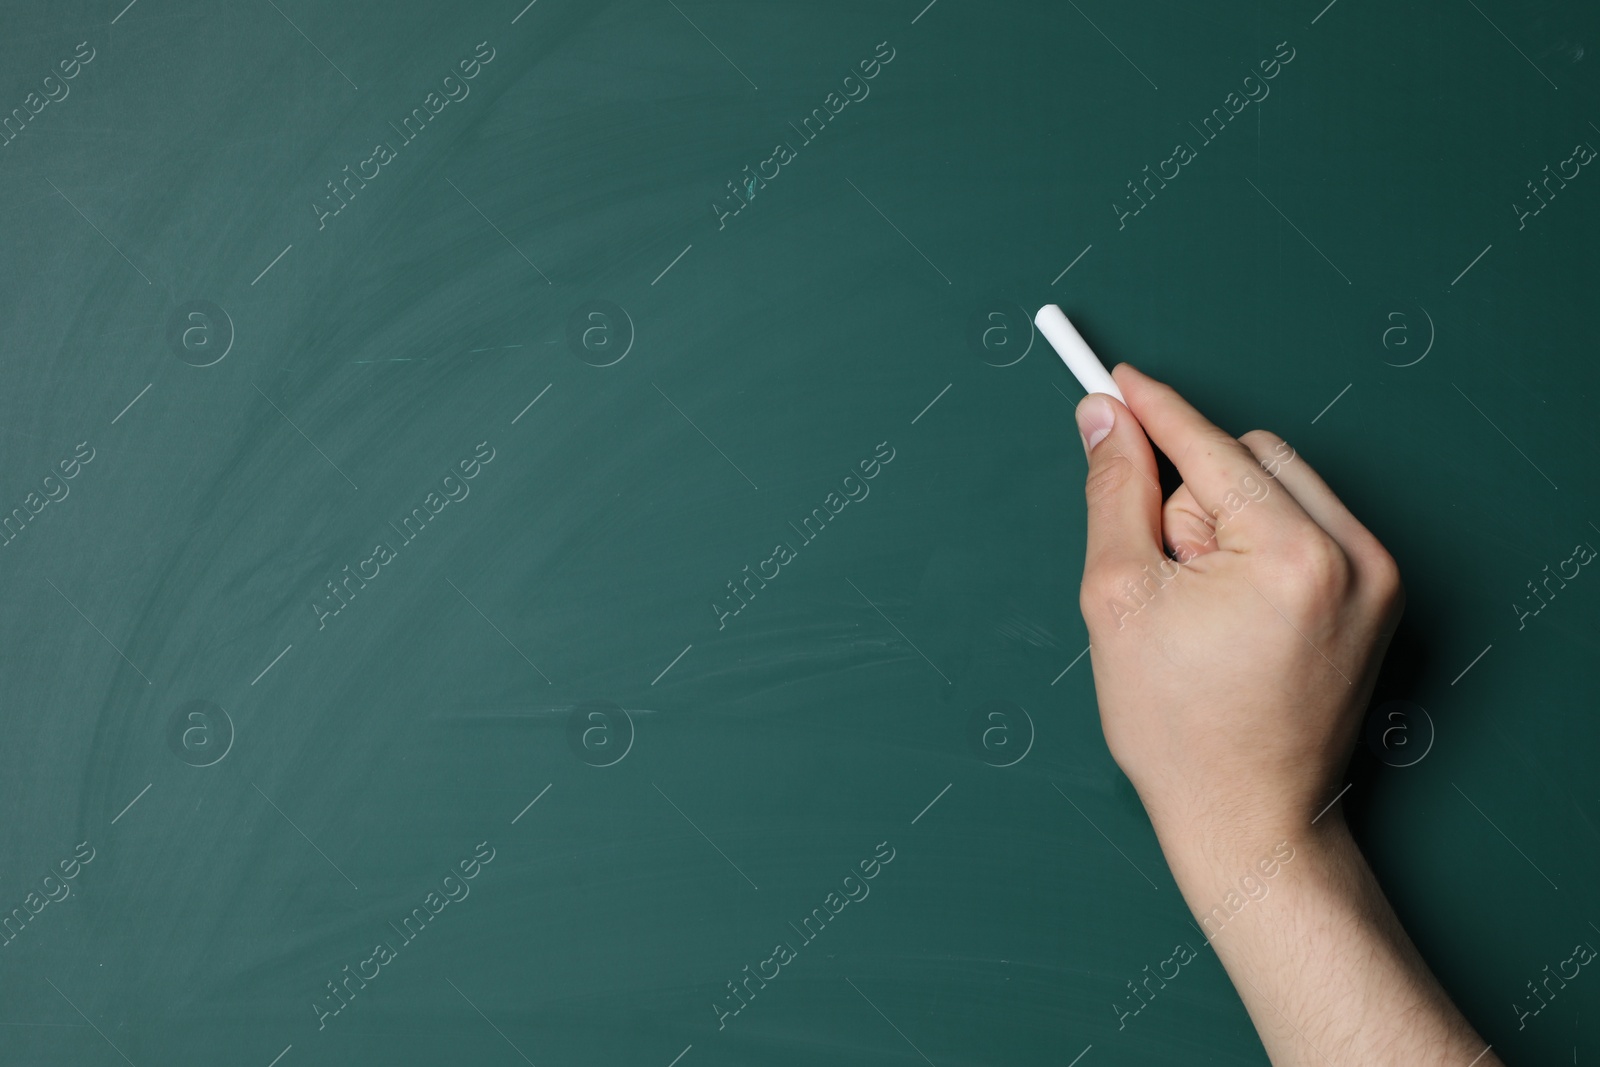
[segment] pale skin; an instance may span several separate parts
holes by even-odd
[[[1076,411],[1089,463],[1087,558],[1079,602],[1089,630],[1096,691],[1107,747],[1142,799],[1177,883],[1232,980],[1276,1067],[1502,1067],[1500,1060],[1451,1002],[1403,930],[1334,804],[1385,649],[1403,611],[1404,595],[1395,561],[1304,460],[1274,434],[1255,430],[1236,439],[1208,421],[1170,388],[1123,363],[1112,373],[1128,404],[1104,394],[1088,395]],[[1172,461],[1184,483],[1163,501],[1151,443]],[[1267,892],[1247,898],[1239,889],[1245,875]]]

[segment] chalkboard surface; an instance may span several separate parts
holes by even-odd
[[[1027,321],[1040,303],[1060,302],[1100,353],[1168,379],[1235,434],[1262,425],[1285,435],[1396,553],[1410,602],[1342,802],[1419,946],[1507,1063],[1589,1062],[1600,1053],[1600,978],[1584,974],[1535,1006],[1529,983],[1600,934],[1596,778],[1600,580],[1582,560],[1600,543],[1595,457],[1596,12],[1571,0],[1257,5],[665,0],[318,4],[302,0],[14,0],[0,16],[0,338],[2,363],[0,1060],[20,1064],[1051,1065],[1266,1062],[1247,1017],[1173,885],[1143,811],[1102,743],[1078,599],[1084,519],[1074,383]],[[1179,972],[1134,1011],[1131,981]]]

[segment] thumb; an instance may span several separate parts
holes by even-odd
[[[1079,403],[1075,414],[1089,462],[1086,484],[1087,523],[1085,582],[1109,581],[1162,556],[1160,523],[1162,499],[1153,451],[1140,424],[1128,408],[1108,394],[1092,393]]]

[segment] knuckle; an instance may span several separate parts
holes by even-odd
[[[1086,621],[1092,623],[1103,622],[1113,617],[1111,606],[1121,595],[1118,576],[1103,568],[1085,572],[1079,591],[1079,609]]]
[[[1091,622],[1094,616],[1095,606],[1102,599],[1094,592],[1087,575],[1080,586],[1078,604],[1080,613],[1086,622]]]
[[[1283,553],[1285,588],[1297,607],[1309,611],[1336,601],[1344,596],[1350,586],[1351,564],[1341,547],[1329,536],[1319,529],[1295,537],[1287,544]]]
[[[1403,610],[1405,602],[1405,592],[1398,564],[1390,553],[1377,543],[1362,563],[1363,575],[1379,607],[1385,614],[1392,613],[1397,615]]]
[[[1111,583],[1097,573],[1086,571],[1079,587],[1079,608],[1085,618],[1089,618],[1098,604],[1104,602]]]

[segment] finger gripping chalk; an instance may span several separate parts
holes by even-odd
[[[1125,399],[1113,378],[1057,305],[1049,304],[1039,309],[1034,318],[1035,325],[1088,393],[1106,393],[1125,403]]]

